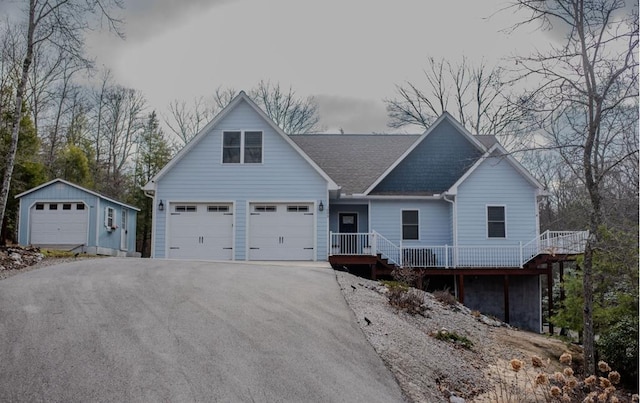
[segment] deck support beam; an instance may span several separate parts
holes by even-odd
[[[465,275],[461,274],[457,276],[458,278],[458,299],[461,304],[464,304],[464,276]]]
[[[553,307],[554,303],[553,296],[553,263],[546,263],[547,282],[548,302],[548,312],[549,332],[552,336],[554,333],[554,327],[550,320],[554,312]]]
[[[509,322],[510,324],[510,317],[509,312],[510,314],[509,299],[509,277],[508,275],[504,275],[503,279],[503,283],[504,305],[504,322],[508,324]]]

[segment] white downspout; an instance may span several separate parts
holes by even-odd
[[[452,232],[453,240],[453,244],[454,248],[456,248],[458,244],[458,239],[457,218],[457,205],[454,198],[453,200],[447,199],[447,195],[445,192],[442,197],[443,200],[452,204],[453,225]],[[453,262],[456,263],[458,262]]]
[[[455,203],[455,199],[451,200],[447,198],[447,193],[443,193],[442,198],[447,202],[451,203],[452,207],[452,216],[453,221],[452,225],[453,249],[451,265],[450,266],[454,268],[457,266],[457,246],[458,242],[457,235],[457,204]],[[454,274],[454,293],[458,298],[458,285]]]

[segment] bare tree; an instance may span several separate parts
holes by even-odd
[[[25,27],[26,47],[22,60],[22,65],[19,79],[16,88],[10,146],[6,157],[6,161],[0,193],[0,223],[4,220],[5,213],[17,150],[20,131],[20,122],[24,113],[23,104],[27,85],[34,55],[34,48],[43,43],[49,43],[62,50],[68,57],[87,61],[83,55],[83,33],[97,20],[107,22],[110,28],[117,32],[120,22],[107,12],[113,5],[121,7],[121,0],[29,0],[25,11],[26,23]]]
[[[287,91],[282,90],[279,84],[273,84],[261,80],[256,87],[248,92],[248,96],[287,134],[297,133],[295,134],[313,133],[323,130],[319,125],[318,106],[313,97],[297,98],[292,88]],[[185,101],[174,100],[169,104],[169,116],[163,118],[165,123],[178,140],[178,146],[185,145],[239,93],[236,89],[218,87],[211,98],[198,97],[194,99],[190,106]]]
[[[122,187],[126,169],[131,168],[132,159],[138,139],[144,127],[146,101],[140,92],[132,89],[117,86],[112,88],[107,92],[104,116],[106,148],[104,153],[105,159],[101,163],[105,177],[100,190],[115,196]]]
[[[551,45],[549,51],[539,51],[529,56],[518,59],[522,79],[533,80],[539,85],[530,95],[534,101],[531,105],[541,129],[546,134],[549,147],[558,149],[564,161],[584,185],[587,194],[590,237],[587,243],[582,267],[584,305],[583,309],[585,366],[586,373],[592,374],[595,370],[595,355],[593,313],[593,253],[599,246],[599,228],[605,221],[602,206],[605,188],[612,175],[630,161],[638,161],[638,142],[629,141],[629,133],[637,139],[637,113],[638,81],[637,77],[638,31],[638,4],[627,7],[623,0],[512,0],[512,7],[528,13],[529,17],[513,28],[538,22],[540,29],[558,29],[564,36],[560,45]]]
[[[234,98],[238,93],[235,89],[231,88],[224,89],[218,86],[210,100],[203,97],[194,98],[192,105],[188,105],[185,101],[181,101],[176,99],[169,104],[169,116],[164,118],[165,123],[178,139],[178,146],[182,146],[186,144]]]
[[[295,93],[291,87],[286,91],[282,90],[279,83],[273,84],[261,80],[257,87],[251,91],[249,95],[284,132],[288,134],[299,134],[314,133],[322,130],[319,126],[318,107],[313,97],[309,97],[301,99],[296,97]]]
[[[475,134],[491,134],[500,136],[503,144],[509,147],[515,140],[522,141],[522,133],[525,133],[527,118],[525,109],[520,106],[527,98],[513,96],[508,83],[504,78],[505,72],[501,67],[489,68],[484,61],[477,65],[471,65],[465,57],[458,65],[442,59],[438,60],[431,57],[428,60],[429,66],[424,72],[425,83],[420,85],[409,82],[396,86],[397,98],[385,100],[389,118],[389,127],[398,128],[409,126],[415,126],[425,129],[429,127],[438,116],[447,111],[453,115],[469,130]]]

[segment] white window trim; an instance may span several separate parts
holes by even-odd
[[[507,225],[507,206],[503,204],[485,204],[485,218],[486,238],[489,240],[503,240],[508,238]],[[504,212],[504,229],[505,237],[489,237],[489,229],[488,208],[490,207],[502,207]]]
[[[421,227],[420,220],[420,209],[416,208],[407,208],[401,210],[400,223],[400,239],[402,242],[406,241],[413,242],[420,241],[421,239],[421,234],[420,227]],[[406,211],[416,211],[417,213],[417,223],[418,235],[417,239],[404,239],[404,230],[403,213]]]
[[[106,207],[105,208],[105,217],[104,224],[108,231],[110,232],[117,228],[116,221],[116,213],[114,208],[108,206]]]
[[[246,130],[222,130],[221,153],[220,160],[222,165],[236,166],[243,165],[253,166],[256,165],[263,165],[265,156],[264,137],[264,130],[258,129],[250,129]],[[258,163],[245,163],[245,132],[257,132],[261,133],[261,161]],[[233,132],[240,132],[240,161],[236,163],[228,162],[224,162],[224,139],[225,133],[230,133]]]

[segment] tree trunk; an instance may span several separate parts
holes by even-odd
[[[23,63],[21,77],[16,91],[15,106],[12,123],[11,140],[9,150],[6,157],[6,166],[0,191],[0,223],[4,222],[4,218],[9,195],[12,176],[17,152],[21,120],[23,112],[22,107],[28,76],[32,61],[33,53],[33,39],[35,27],[35,0],[30,0],[29,5],[29,23],[27,37],[27,48],[25,57]]]
[[[595,235],[592,231],[590,235],[585,249],[583,267],[583,330],[582,334],[584,357],[584,367],[585,375],[593,375],[595,372],[595,341],[593,315],[593,299],[594,301],[593,290],[592,268],[593,260],[593,247]]]

